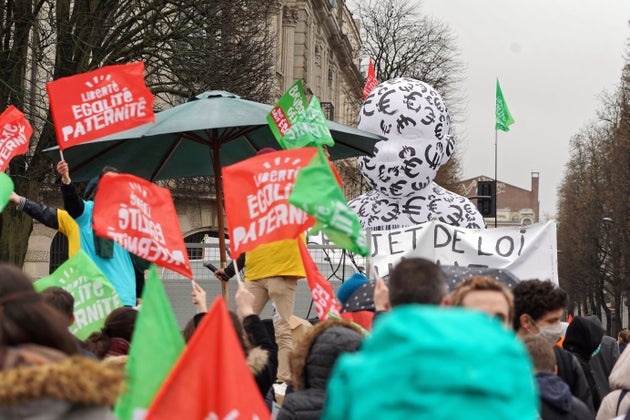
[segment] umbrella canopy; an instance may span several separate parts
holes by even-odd
[[[482,267],[471,267],[443,265],[441,267],[446,276],[449,291],[453,291],[457,285],[466,278],[473,276],[489,276],[502,283],[507,286],[510,290],[518,283],[519,279],[508,270]],[[356,289],[349,298],[343,308],[341,312],[373,311],[375,310],[373,297],[375,285],[375,280],[370,280]],[[387,276],[383,279],[387,282]]]
[[[219,149],[219,167],[230,165],[255,155],[257,151],[265,147],[280,148],[268,125],[266,118],[272,106],[241,99],[236,95],[222,91],[209,91],[195,97],[187,102],[156,114],[155,122],[89,142],[64,150],[64,158],[70,166],[72,178],[77,181],[86,181],[97,175],[104,166],[108,165],[152,181],[164,179],[200,176],[211,176],[215,174],[214,149]],[[383,138],[377,135],[334,122],[328,121],[335,146],[328,149],[332,160],[371,154],[375,143]],[[57,162],[60,158],[58,147],[52,147],[43,152]]]
[[[258,150],[268,147],[281,149],[272,133],[266,118],[273,106],[241,99],[237,95],[223,91],[207,91],[182,104],[156,114],[155,122],[63,150],[64,158],[68,163],[73,181],[84,181],[98,175],[103,167],[107,165],[152,181],[166,179],[220,174],[220,168],[254,156]],[[332,160],[362,155],[371,154],[375,143],[384,138],[374,134],[329,121],[329,127],[336,146],[328,149]],[[219,232],[224,232],[222,182],[218,175],[215,180]],[[61,160],[58,146],[44,150],[44,153],[55,161]],[[225,237],[219,234],[219,246],[222,265],[226,262]]]

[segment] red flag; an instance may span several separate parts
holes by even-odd
[[[303,241],[299,241],[300,253],[306,273],[308,283],[316,310],[319,319],[323,321],[327,319],[329,313],[339,315],[338,305],[336,301],[332,287],[323,275],[319,271],[306,245]]]
[[[224,301],[221,297],[217,297],[209,311],[203,319],[190,341],[161,387],[150,407],[145,420],[176,419],[198,420],[209,419],[271,419],[270,415],[247,364]]]
[[[188,256],[170,191],[141,178],[127,174],[106,173],[99,182],[93,210],[93,228],[97,235],[112,239],[128,251],[147,260],[181,274],[191,279],[193,277]]]
[[[572,322],[573,318],[572,314],[569,314],[567,319],[567,323],[571,324],[570,323]]]
[[[58,143],[61,150],[78,144],[154,121],[153,105],[154,99],[144,80],[144,62],[129,63],[131,64],[106,66],[94,71],[63,78],[47,83],[46,85]]]
[[[22,113],[15,107],[11,104],[0,116],[0,172],[4,172],[12,158],[18,155],[25,154],[28,150],[29,144],[29,140],[33,132],[32,128]]]
[[[371,57],[370,57],[369,61],[369,65],[367,74],[366,83],[364,87],[363,93],[364,101],[370,93],[375,87],[379,85],[379,83],[376,77],[375,71]]]
[[[317,152],[317,148],[307,147],[262,154],[230,166],[223,168],[225,207],[228,230],[230,234],[230,250],[233,258],[262,244],[285,239],[293,239],[310,227],[314,225],[314,219],[300,209],[288,203],[298,169],[306,167]]]

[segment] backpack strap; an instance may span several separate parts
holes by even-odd
[[[554,346],[554,350],[556,357],[556,361],[558,368],[558,374],[569,386],[572,392],[574,392],[576,379],[573,369],[572,356],[570,353],[557,346]]]
[[[629,391],[630,390],[623,388],[625,389],[622,389],[618,399],[615,416],[619,414],[619,411],[620,405],[625,396]],[[630,414],[630,409],[629,412]]]

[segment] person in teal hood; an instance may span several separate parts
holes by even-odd
[[[412,304],[398,307],[381,317],[376,325],[372,336],[366,340],[359,352],[341,356],[334,368],[327,390],[327,398],[322,419],[326,420],[379,418],[396,419],[452,419],[456,418],[477,419],[538,419],[538,394],[533,378],[533,366],[523,345],[512,332],[508,331],[498,322],[485,314],[458,308],[447,308]]]

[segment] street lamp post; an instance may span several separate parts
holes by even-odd
[[[615,223],[614,219],[607,217],[602,217],[601,221],[605,232],[604,244],[602,247],[602,256],[600,264],[600,271],[601,275],[600,282],[600,290],[599,290],[601,301],[605,311],[607,324],[606,326],[607,334],[612,335],[612,311],[608,306],[605,299],[606,295],[605,294],[606,280],[609,285],[613,286],[611,260],[611,244],[610,229],[611,225]],[[617,310],[617,305],[613,298],[614,309]]]

